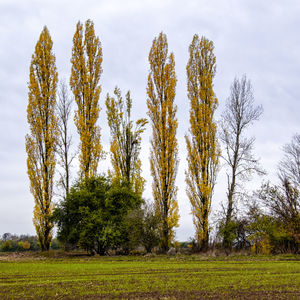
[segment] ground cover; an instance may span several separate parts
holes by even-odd
[[[128,256],[104,257],[70,256],[58,255],[53,256],[36,254],[27,256],[9,255],[0,256],[0,299],[129,299],[203,299],[207,298],[218,299],[300,299],[300,257],[291,255],[283,256],[251,256],[211,257],[195,255],[191,256],[177,256],[169,257],[165,256],[143,257]]]

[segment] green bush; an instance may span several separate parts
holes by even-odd
[[[11,251],[12,249],[12,245],[11,241],[7,240],[8,241],[4,241],[1,245],[1,251],[6,252]]]
[[[50,248],[53,250],[56,250],[61,249],[61,243],[57,240],[59,239],[55,238],[53,239],[52,239]]]
[[[219,234],[221,237],[223,241],[223,245],[226,249],[230,249],[231,251],[234,242],[237,238],[237,236],[238,222],[233,220],[227,223],[228,224],[221,223],[219,229]]]
[[[128,237],[128,247],[132,252],[136,247],[141,246],[145,248],[147,253],[150,253],[154,247],[158,247],[160,240],[158,227],[159,229],[160,220],[155,213],[154,206],[150,204],[144,204],[142,208],[134,210],[130,212],[125,220],[125,225]]]
[[[123,183],[112,182],[104,176],[100,176],[77,182],[71,189],[65,200],[60,203],[55,209],[53,215],[53,221],[58,225],[58,239],[65,244],[77,245],[91,253],[96,253],[103,255],[109,249],[115,249],[124,246],[128,240],[128,237],[124,221],[129,212],[140,207],[142,200],[138,194],[133,192],[127,184]]]
[[[295,246],[295,242],[292,235],[288,233],[283,226],[278,220],[273,217],[266,215],[257,215],[253,221],[249,224],[248,228],[249,234],[249,238],[251,241],[256,253],[260,252],[268,254],[269,252],[274,253],[282,253],[294,251],[293,250]]]

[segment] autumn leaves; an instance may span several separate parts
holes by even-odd
[[[213,80],[215,73],[215,57],[213,53],[213,43],[205,38],[199,38],[196,34],[189,49],[190,56],[187,67],[188,89],[188,97],[190,101],[190,128],[186,138],[188,168],[186,172],[187,193],[191,204],[197,239],[202,247],[206,247],[208,242],[208,218],[218,162],[219,150],[216,139],[216,126],[213,116],[218,103],[213,90]],[[166,251],[174,237],[174,228],[178,226],[179,216],[177,196],[177,188],[175,184],[178,166],[178,144],[176,136],[178,121],[176,116],[177,108],[175,104],[176,87],[175,60],[173,53],[169,54],[166,34],[161,33],[153,41],[148,58],[150,67],[147,86],[147,100],[148,114],[152,129],[150,156],[150,166],[153,179],[152,186],[156,212],[161,221],[160,230],[162,251]],[[26,138],[27,164],[32,193],[35,199],[34,222],[42,249],[48,251],[51,239],[52,225],[49,220],[53,207],[53,185],[56,160],[55,151],[58,137],[57,128],[57,118],[55,114],[56,98],[56,88],[58,79],[50,34],[45,27],[36,46],[31,63],[30,71],[29,98],[27,114],[30,131]],[[80,178],[90,178],[97,174],[98,163],[103,153],[100,137],[100,128],[97,123],[100,109],[99,100],[101,89],[99,81],[102,73],[102,62],[103,58],[100,40],[95,34],[93,21],[88,20],[84,26],[78,21],[73,40],[70,85],[77,107],[75,113],[75,123],[80,139],[79,152]],[[132,100],[128,91],[124,101],[120,90],[116,88],[113,97],[106,95],[107,118],[111,133],[111,159],[113,170],[110,175],[116,180],[125,179],[137,193],[143,194],[144,180],[141,176],[141,163],[139,157],[141,146],[141,135],[145,129],[147,120],[143,118],[133,123],[131,116]]]
[[[178,124],[176,116],[177,107],[174,103],[176,82],[174,54],[168,55],[168,47],[166,35],[160,33],[159,37],[154,39],[149,55],[150,72],[148,77],[147,96],[148,115],[150,118],[152,126],[152,134],[150,154],[150,164],[153,181],[152,188],[156,211],[161,219],[161,249],[166,252],[174,236],[174,227],[178,226],[179,216],[177,198],[177,189],[175,182],[178,164],[178,146],[176,134]]]
[[[210,212],[212,196],[215,183],[220,151],[217,141],[216,132],[216,124],[213,117],[218,102],[213,89],[213,81],[216,71],[216,59],[213,51],[214,49],[213,42],[203,37],[199,39],[198,35],[195,35],[189,49],[190,56],[187,66],[187,80],[188,97],[190,101],[190,123],[189,134],[185,136],[188,154],[187,158],[188,164],[188,169],[186,173],[187,194],[191,204],[194,224],[196,229],[196,239],[200,247],[204,250],[208,247],[209,235],[209,230],[208,217]]]
[[[100,128],[96,123],[98,119],[100,110],[99,103],[99,98],[101,89],[99,82],[102,71],[102,50],[99,38],[95,36],[93,21],[88,20],[85,25],[85,32],[83,32],[83,25],[78,21],[73,41],[72,57],[71,60],[72,65],[70,81],[70,86],[74,96],[77,107],[75,114],[75,122],[80,139],[79,153],[80,171],[81,177],[88,178],[96,175],[99,160],[102,154],[102,148],[100,140]]]
[[[36,45],[35,51],[32,57],[30,68],[30,78],[28,86],[29,90],[28,97],[27,118],[30,130],[30,134],[26,135],[26,150],[28,155],[27,162],[28,174],[30,181],[30,190],[34,197],[35,203],[33,221],[42,250],[49,250],[52,237],[52,232],[53,226],[50,220],[53,208],[53,192],[54,174],[56,162],[55,155],[55,149],[58,135],[57,126],[57,119],[55,115],[56,97],[56,90],[58,78],[55,62],[55,57],[52,51],[52,41],[48,30],[45,26]]]

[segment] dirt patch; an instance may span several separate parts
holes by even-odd
[[[45,260],[46,258],[42,256],[38,255],[41,253],[39,252],[27,251],[29,252],[20,252],[4,253],[0,253],[0,262],[12,262],[16,261],[33,259],[36,260]]]
[[[146,299],[150,300],[163,299],[251,299],[249,300],[258,299],[266,300],[273,299],[299,299],[300,295],[300,291],[293,291],[295,292],[287,291],[256,291],[247,290],[243,291],[223,291],[218,292],[200,291],[178,292],[161,293],[157,292],[129,293],[121,294],[117,296],[103,295],[85,295],[84,297],[64,298],[62,299]]]
[[[61,259],[84,258],[88,259],[92,257],[85,252],[78,252],[80,251],[72,252],[68,252],[57,250],[52,250],[48,251],[44,251],[46,252],[39,251],[35,251],[15,252],[0,252],[0,262],[4,262],[6,261],[10,262],[19,261],[24,261],[28,260],[29,261],[33,260],[36,261],[50,259],[56,259],[60,260]]]
[[[277,290],[269,291],[258,291],[244,290],[242,291],[223,291],[215,292],[203,291],[173,292],[165,293],[161,293],[157,291],[153,292],[145,292],[125,293],[115,296],[105,294],[90,295],[78,296],[74,295],[70,296],[57,295],[53,297],[39,297],[38,299],[48,300],[49,299],[54,299],[75,300],[79,299],[81,300],[86,299],[90,300],[95,299],[138,299],[157,300],[190,299],[214,299],[218,300],[225,299],[246,299],[253,300],[258,299],[262,300],[277,299],[300,299],[300,291],[281,291]],[[9,299],[4,297],[3,299]]]

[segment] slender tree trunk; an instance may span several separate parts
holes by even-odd
[[[238,159],[239,147],[240,142],[239,139],[239,135],[240,129],[238,124],[238,129],[236,137],[234,155],[233,155],[232,176],[228,191],[228,198],[227,196],[228,201],[227,208],[225,226],[225,232],[223,242],[223,246],[228,249],[232,250],[232,242],[229,237],[230,232],[228,231],[228,227],[232,219],[233,211],[233,203],[234,199],[233,198],[235,190],[236,184],[236,176]]]
[[[201,249],[199,250],[204,252],[208,250],[209,239],[208,222],[208,217],[209,213],[207,209],[206,209],[203,214],[202,230],[203,234],[199,244],[200,248]],[[207,201],[206,199],[204,203],[207,203],[208,199]]]

